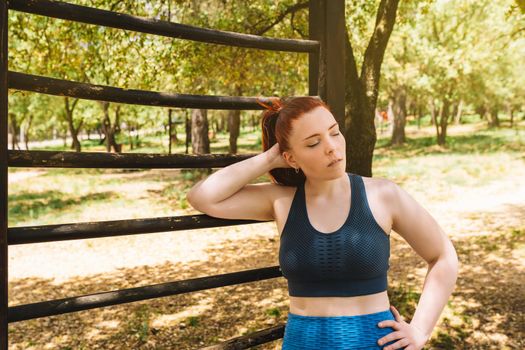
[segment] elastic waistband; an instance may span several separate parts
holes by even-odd
[[[382,311],[372,313],[356,315],[329,316],[319,316],[305,315],[301,315],[290,312],[288,312],[288,317],[291,318],[315,319],[348,319],[367,318],[371,318],[384,317],[388,315],[391,315],[391,309],[387,309]]]

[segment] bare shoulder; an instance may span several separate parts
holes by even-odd
[[[393,217],[396,202],[400,195],[400,193],[406,193],[396,182],[386,178],[380,177],[363,177],[363,181],[365,185],[366,190],[368,198],[372,197],[377,202],[382,204],[382,206],[390,208],[389,214]]]
[[[364,184],[367,200],[371,211],[376,221],[386,234],[389,235],[393,226],[393,217],[394,215],[392,206],[390,204],[391,202],[390,197],[395,183],[385,178],[379,177],[369,177],[361,176]]]
[[[361,176],[366,189],[367,195],[376,196],[386,201],[389,192],[393,191],[396,184],[392,181],[388,179],[381,177],[371,177]]]

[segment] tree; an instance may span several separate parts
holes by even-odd
[[[377,138],[374,124],[375,112],[379,89],[380,73],[384,55],[389,39],[394,27],[399,0],[381,0],[377,10],[374,28],[363,55],[360,74],[358,70],[357,61],[348,29],[346,33],[346,50],[345,54],[346,86],[345,98],[346,122],[347,158],[350,171],[367,176],[372,176],[372,157]],[[371,8],[369,1],[367,9]]]

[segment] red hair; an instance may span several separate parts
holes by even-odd
[[[290,150],[289,138],[292,130],[292,121],[299,119],[304,114],[309,112],[319,106],[323,107],[330,111],[330,107],[317,97],[313,96],[303,96],[299,97],[293,97],[285,99],[276,98],[262,99],[267,103],[265,107],[267,108],[263,113],[261,118],[263,151],[270,149],[275,143],[279,143],[281,153]],[[297,186],[305,181],[306,177],[301,169],[297,174],[294,168],[273,168],[269,173],[273,182],[283,185],[290,186]]]

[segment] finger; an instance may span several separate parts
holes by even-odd
[[[386,320],[378,323],[377,326],[380,328],[390,327],[396,330],[397,331],[401,329],[401,324],[400,326],[399,322],[392,320]]]
[[[405,338],[403,338],[398,341],[394,343],[384,347],[383,350],[389,350],[402,349],[406,346],[410,344],[410,343],[409,339]]]
[[[382,328],[386,327],[390,327],[394,328],[397,327],[397,321],[393,320],[385,320],[378,323],[378,327]]]
[[[390,307],[392,312],[396,318],[396,320],[399,315],[400,317],[400,315],[398,311],[395,307],[396,306],[391,305]]]
[[[391,306],[392,312],[394,315],[396,320],[400,321],[404,321],[404,317],[400,315],[400,314],[396,308],[392,305]]]
[[[380,345],[383,345],[387,343],[401,338],[401,332],[397,331],[393,332],[392,332],[383,337],[379,339],[378,339],[377,343]]]

